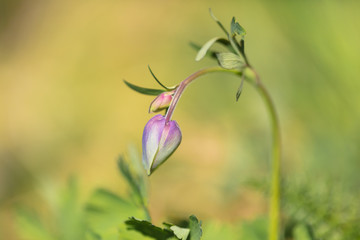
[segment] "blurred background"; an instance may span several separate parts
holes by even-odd
[[[297,179],[327,188],[338,182],[349,196],[358,196],[360,187],[359,169],[360,165],[360,44],[360,1],[284,1],[247,0],[239,1],[98,1],[84,1],[0,0],[0,239],[17,239],[12,208],[19,203],[32,205],[41,209],[43,192],[58,191],[71,175],[77,177],[83,202],[96,187],[104,187],[122,195],[126,187],[118,172],[116,158],[127,151],[129,144],[133,144],[140,152],[143,127],[151,116],[147,112],[152,98],[133,92],[124,85],[123,79],[144,87],[159,88],[147,69],[148,63],[159,80],[169,86],[175,85],[198,69],[217,64],[209,58],[195,63],[196,52],[189,45],[190,41],[202,45],[212,37],[222,36],[222,32],[209,16],[208,7],[228,27],[233,15],[247,31],[246,50],[248,57],[272,95],[280,117],[283,143],[283,170],[285,179]],[[215,74],[200,79],[191,85],[181,99],[174,115],[183,132],[183,142],[172,158],[150,177],[150,210],[155,223],[170,218],[180,218],[195,214],[201,219],[211,219],[224,222],[253,219],[268,212],[265,194],[246,186],[248,181],[268,178],[270,136],[268,116],[261,99],[250,85],[245,84],[239,103],[235,101],[235,93],[240,83],[239,79],[229,75]]]

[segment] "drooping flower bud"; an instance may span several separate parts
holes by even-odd
[[[149,120],[144,129],[142,140],[143,159],[143,164],[146,170],[148,175],[149,175],[161,164],[170,157],[177,148],[181,142],[182,136],[180,129],[177,123],[173,120],[166,123],[164,116],[160,115],[156,115]]]
[[[150,105],[149,112],[158,112],[168,107],[170,107],[169,106],[171,102],[173,97],[174,91],[169,91],[171,92],[164,92],[159,95],[154,99]]]

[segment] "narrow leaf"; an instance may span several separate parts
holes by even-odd
[[[202,46],[197,55],[195,59],[196,61],[200,61],[206,55],[208,51],[212,46],[214,43],[218,42],[223,44],[227,46],[230,45],[230,42],[226,39],[218,37],[214,37],[216,38],[211,39]]]
[[[123,80],[126,85],[133,90],[139,93],[147,95],[156,95],[154,96],[161,94],[163,92],[165,92],[165,90],[157,89],[144,88],[139,86],[137,86],[128,82],[125,80]]]
[[[220,66],[226,69],[237,69],[241,68],[244,64],[239,56],[235,54],[226,52],[224,53],[218,53],[217,56]]]
[[[236,100],[237,102],[242,92],[244,80],[244,74],[241,79],[241,83],[237,91],[236,96]]]
[[[246,31],[245,30],[239,23],[235,21],[235,17],[232,18],[231,27],[231,33],[234,37],[234,35],[240,35],[238,36],[244,37],[246,35]]]
[[[224,32],[226,35],[230,35],[229,34],[228,32],[218,19],[216,18],[211,9],[210,7],[209,10],[211,16],[216,22]]]
[[[192,215],[189,217],[190,221],[189,225],[190,231],[190,240],[200,240],[202,235],[201,222],[202,221],[198,222],[200,221],[193,215]]]
[[[129,163],[125,160],[123,156],[120,156],[118,162],[118,167],[120,171],[130,187],[133,194],[134,194],[141,205],[145,205],[146,203],[146,198],[145,194],[146,194],[143,189],[144,187],[141,185],[143,184],[139,176],[136,176],[130,168]]]
[[[149,65],[148,64],[148,68],[151,74],[158,84],[162,87],[167,90],[171,90],[171,89],[163,85],[156,77],[152,71]]]

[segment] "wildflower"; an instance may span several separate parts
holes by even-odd
[[[166,122],[165,117],[159,114],[151,118],[146,125],[144,129],[142,141],[143,157],[143,164],[146,170],[148,175],[149,175],[160,165],[168,159],[177,148],[181,141],[182,137],[180,129],[177,123],[173,120]]]

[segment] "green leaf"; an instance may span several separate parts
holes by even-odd
[[[217,52],[210,50],[208,50],[206,54],[206,56],[208,56],[212,58],[217,59],[216,55],[217,53]],[[189,45],[198,52],[202,47],[199,45],[195,43],[191,42],[190,41]]]
[[[228,46],[229,44],[230,46],[230,42],[226,39],[220,37],[216,37],[212,39],[211,39],[202,46],[197,55],[195,59],[196,61],[200,61],[206,55],[208,51],[212,46],[214,43],[218,42]]]
[[[130,168],[130,164],[125,160],[123,156],[120,156],[118,162],[118,167],[123,176],[128,183],[131,189],[132,194],[136,197],[138,203],[143,206],[145,207],[147,200],[147,191],[146,184],[144,178],[144,173],[143,175],[139,174],[140,171],[137,173]],[[129,158],[131,158],[131,163],[133,163],[131,166],[136,166],[138,161],[137,157],[134,156]]]
[[[193,215],[192,215],[189,217],[190,221],[189,225],[190,231],[190,240],[200,240],[202,235],[201,221],[199,222],[197,218]]]
[[[212,8],[209,8],[209,12],[211,16],[214,20],[220,27],[228,37],[229,33],[228,32],[218,19],[216,18],[211,9]]]
[[[241,83],[237,91],[236,96],[236,100],[237,102],[242,92],[244,80],[244,75],[242,75],[241,82]]]
[[[239,23],[235,21],[235,17],[233,17],[231,23],[231,32],[232,36],[237,35],[238,35],[242,37],[244,37],[246,35],[246,31],[245,30]]]
[[[217,56],[220,66],[226,69],[238,69],[242,67],[243,67],[244,64],[239,56],[235,54],[231,53],[228,53],[224,52],[226,53],[218,53]]]
[[[31,237],[38,240],[49,240],[53,239],[53,237],[44,224],[39,218],[37,214],[27,209],[22,208],[18,208],[16,214],[16,224],[18,228],[17,231],[21,238],[24,239]]]
[[[146,236],[148,236],[154,238],[158,240],[165,240],[174,236],[173,232],[167,229],[163,229],[159,227],[153,225],[149,222],[145,220],[139,220],[133,217],[132,217],[125,221],[125,223],[129,230],[134,230],[139,232]]]
[[[142,239],[140,234],[132,231],[127,231],[126,226],[122,223],[130,216],[134,216],[142,218],[146,216],[143,209],[128,201],[104,189],[99,189],[91,196],[89,202],[86,207],[86,213],[85,217],[88,225],[97,236],[104,240],[119,240],[119,236],[121,236],[121,239]]]
[[[170,87],[172,88],[167,87],[160,82],[156,77],[152,71],[149,65],[148,64],[148,68],[151,74],[158,84],[162,87],[167,90],[172,90],[176,88],[174,87]]]
[[[123,80],[126,85],[133,90],[142,94],[148,95],[152,95],[156,96],[166,91],[167,90],[155,89],[145,88],[138,86],[135,85],[130,83],[125,80]]]
[[[191,230],[187,228],[183,228],[173,225],[175,226],[171,226],[170,228],[174,233],[177,238],[182,240],[186,240],[188,238],[190,231]]]

